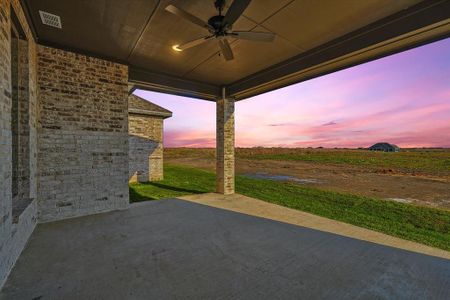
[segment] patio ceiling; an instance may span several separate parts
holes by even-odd
[[[121,62],[130,66],[130,82],[141,88],[211,100],[219,99],[225,86],[227,94],[239,100],[288,85],[315,77],[450,36],[450,1],[386,0],[323,0],[317,1],[295,0],[253,0],[233,27],[233,30],[264,31],[276,33],[276,37],[273,43],[263,43],[238,40],[230,40],[235,59],[227,62],[220,56],[215,42],[209,42],[182,52],[174,52],[170,46],[204,36],[208,32],[164,10],[167,5],[173,4],[204,20],[217,14],[212,0],[171,1],[167,0],[88,0],[72,1],[50,0],[22,0],[37,39],[40,44],[56,47]],[[42,24],[39,14],[39,10],[61,16],[62,29],[53,28]]]

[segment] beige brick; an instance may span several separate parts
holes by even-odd
[[[37,162],[36,158],[37,148],[37,98],[36,75],[36,57],[35,53],[36,45],[21,7],[19,0],[0,0],[0,137],[0,289],[33,230],[36,224],[36,201],[26,202],[27,206],[21,209],[20,200],[27,198],[36,198],[37,184],[36,174],[37,170]],[[25,34],[25,41],[19,41],[18,72],[19,89],[18,93],[20,117],[17,121],[18,130],[20,131],[18,147],[16,150],[22,158],[18,173],[19,177],[25,179],[19,181],[19,191],[18,196],[13,202],[12,195],[12,133],[11,120],[12,98],[11,56],[11,9],[14,11]],[[13,209],[16,213],[13,216]]]
[[[38,203],[39,221],[43,222],[124,208],[128,207],[128,127],[127,96],[128,70],[126,66],[69,52],[42,46],[38,46],[38,60],[39,112],[40,116],[38,164],[39,170],[39,180]]]
[[[171,116],[171,112],[136,96],[132,95],[129,98],[129,182],[143,182],[163,180],[163,126],[164,118]]]
[[[216,183],[216,192],[224,194],[233,194],[235,190],[235,155],[234,157],[235,132],[234,123],[235,125],[234,112],[235,103],[233,99],[221,99],[216,101]]]

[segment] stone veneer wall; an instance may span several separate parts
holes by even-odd
[[[19,40],[19,58],[18,56],[19,63],[18,94],[19,102],[18,108],[19,112],[18,127],[18,142],[19,146],[17,150],[20,160],[18,166],[18,189],[19,193],[18,195],[19,199],[23,199],[27,203],[27,198],[30,198],[30,135],[30,119],[29,121],[30,114],[29,91],[29,61],[28,42],[23,40]],[[36,149],[36,130],[34,131],[34,146]],[[34,111],[33,115],[36,116],[36,103],[33,104]],[[36,129],[36,118],[32,122],[34,125],[34,129]]]
[[[234,115],[235,103],[233,99],[221,99],[216,101],[216,172],[216,192],[224,194],[233,194],[235,190],[235,150],[234,146],[235,142],[235,119]]]
[[[132,182],[143,182],[159,180],[163,180],[163,118],[154,116],[129,113],[129,180]]]
[[[36,206],[37,182],[36,178],[37,128],[36,120],[37,116],[36,59],[36,45],[18,0],[0,0],[0,7],[0,127],[0,289],[25,245],[35,226],[37,211]],[[21,97],[27,97],[25,102],[20,102],[21,110],[28,111],[26,117],[28,124],[28,143],[23,143],[19,151],[29,153],[24,168],[27,178],[27,188],[22,196],[33,199],[19,215],[13,217],[12,189],[12,154],[11,111],[12,92],[11,85],[11,16],[10,11],[12,7],[25,34],[28,43],[26,55],[21,55],[20,60],[28,62],[28,71],[21,74],[28,77],[27,84],[21,87]]]
[[[128,184],[128,70],[127,66],[48,47],[38,46],[38,64],[39,110],[40,117],[38,162],[39,176],[38,208],[39,220],[43,222],[113,210],[127,208],[129,203]]]

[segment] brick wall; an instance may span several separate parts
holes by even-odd
[[[19,47],[19,55],[18,59],[19,63],[18,93],[19,103],[18,107],[19,111],[18,126],[18,131],[19,135],[18,142],[19,145],[18,150],[18,155],[20,159],[18,167],[18,184],[19,192],[18,197],[26,201],[30,196],[30,124],[29,81],[29,75],[28,42],[20,39],[18,45]]]
[[[12,99],[11,72],[11,19],[10,8],[12,7],[25,34],[26,43],[24,52],[20,53],[19,61],[28,63],[28,67],[21,71],[20,107],[24,117],[20,121],[27,132],[27,143],[22,142],[19,151],[27,153],[26,158],[23,162],[22,175],[27,181],[27,189],[22,193],[22,197],[36,198],[37,185],[36,174],[37,133],[36,128],[37,100],[36,75],[36,46],[22,10],[18,0],[0,0],[0,7],[0,130],[0,287],[1,287],[19,255],[24,247],[36,224],[36,200],[27,203],[19,215],[13,216],[12,183],[11,103]]]
[[[11,221],[11,209],[12,205],[11,200],[11,141],[11,76],[10,63],[11,59],[10,44],[10,22],[9,1],[0,1],[0,74],[1,78],[0,83],[1,87],[0,96],[0,241],[7,240],[7,236],[10,231]]]
[[[132,182],[144,182],[163,179],[163,118],[147,115],[133,114],[129,113],[129,180]]]
[[[126,66],[106,61],[51,48],[38,46],[38,57],[39,115],[39,135],[38,154],[39,183],[38,202],[39,220],[43,222],[113,210],[126,208],[129,202],[128,191],[128,124],[127,95],[128,70]]]
[[[218,193],[229,194],[233,194],[235,189],[235,150],[234,146],[235,140],[235,119],[234,114],[235,104],[233,99],[219,99],[216,104],[216,157],[217,155],[216,164],[216,190]]]
[[[128,71],[126,66],[36,45],[18,0],[0,0],[0,217],[0,289],[36,225],[38,213],[41,221],[53,220],[124,208],[128,207],[128,136],[127,91]],[[13,96],[12,79],[11,27],[12,21],[11,7],[14,11],[25,37],[18,44],[18,92]],[[16,198],[32,200],[24,202],[12,198],[12,126],[17,128],[16,152],[21,158],[17,175],[20,192]],[[18,117],[12,118],[12,97],[18,97]]]

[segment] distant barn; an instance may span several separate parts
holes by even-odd
[[[398,152],[400,149],[399,147],[393,144],[383,142],[381,143],[377,143],[368,148],[369,150],[374,151],[394,152]]]

